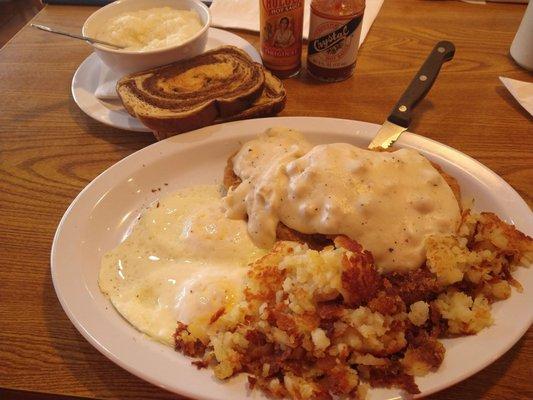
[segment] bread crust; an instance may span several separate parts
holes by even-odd
[[[265,84],[261,95],[251,106],[240,113],[223,118],[219,118],[216,122],[219,123],[245,119],[266,117],[274,115],[280,112],[284,109],[286,102],[286,92],[282,83],[278,78],[271,74],[268,70],[264,70],[265,76]]]
[[[208,125],[217,118],[218,113],[216,107],[209,105],[190,115],[185,118],[175,119],[163,119],[143,116],[139,118],[143,124],[152,129],[153,133],[157,140],[162,140],[180,133],[194,130]]]

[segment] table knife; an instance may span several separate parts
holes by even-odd
[[[438,75],[442,65],[453,58],[455,51],[455,46],[450,41],[440,41],[435,46],[413,79],[408,87],[402,95],[385,122],[367,148],[372,149],[376,149],[380,148],[385,149],[391,146],[408,127],[411,121],[411,113],[418,102],[424,98],[434,83]]]

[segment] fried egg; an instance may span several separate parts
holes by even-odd
[[[144,213],[127,238],[103,257],[99,277],[100,288],[122,316],[140,331],[166,344],[173,345],[173,334],[179,321],[187,324],[194,319],[209,322],[209,317],[222,307],[227,309],[242,300],[244,283],[248,264],[266,253],[257,247],[248,238],[246,221],[227,219],[224,215],[218,187],[213,185],[188,188],[162,199]]]

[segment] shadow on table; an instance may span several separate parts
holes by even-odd
[[[76,329],[65,314],[58,300],[53,287],[50,270],[49,268],[44,280],[42,316],[48,333],[48,337],[55,353],[51,358],[61,359],[54,364],[60,363],[70,377],[66,377],[64,383],[59,380],[66,374],[61,370],[55,378],[51,373],[50,381],[54,382],[60,388],[56,391],[64,389],[64,393],[81,396],[90,394],[91,397],[125,399],[172,399],[176,400],[185,398],[171,393],[145,382],[114,364],[90,345]],[[72,383],[76,381],[76,386]]]
[[[117,146],[121,149],[136,151],[157,141],[150,132],[136,132],[119,129],[106,125],[93,119],[87,115],[77,106],[72,97],[69,98],[68,111],[72,120],[83,132]]]
[[[527,118],[533,121],[533,116],[518,103],[518,102],[504,86],[497,86],[496,91],[497,95],[517,112]]]
[[[84,400],[89,398],[74,396],[68,396],[41,393],[37,392],[33,392],[22,390],[4,389],[0,388],[0,399],[5,400]]]

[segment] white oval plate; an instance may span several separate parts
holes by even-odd
[[[128,114],[118,99],[109,101],[100,100],[95,95],[103,69],[107,70],[107,68],[96,54],[92,53],[80,65],[74,74],[71,86],[71,90],[74,100],[80,109],[90,117],[104,124],[117,128],[131,131],[144,132],[151,132],[151,130],[145,126],[138,120]],[[214,28],[210,28],[208,34],[208,38],[206,46],[206,50],[210,50],[225,45],[232,45],[238,47],[247,52],[255,62],[262,63],[261,58],[257,51],[249,42],[230,32],[223,30]]]
[[[376,124],[337,119],[302,117],[287,117],[241,121],[209,127],[170,138],[147,147],[120,161],[99,176],[82,191],[67,210],[58,227],[52,247],[51,258],[52,277],[58,298],[71,321],[90,343],[111,360],[132,373],[154,384],[174,392],[200,399],[240,399],[261,397],[257,392],[249,393],[242,377],[225,382],[216,381],[209,370],[198,370],[190,364],[191,360],[139,333],[122,318],[99,290],[97,280],[102,255],[120,243],[145,207],[161,196],[190,185],[220,183],[227,157],[245,141],[272,126],[285,126],[300,130],[314,143],[349,142],[365,148],[380,127]],[[473,336],[444,341],[447,350],[445,359],[438,372],[416,380],[424,396],[463,380],[491,363],[507,351],[526,332],[533,320],[533,270],[522,268],[515,275],[524,288],[523,294],[513,291],[511,298],[493,306],[494,325]],[[528,206],[506,182],[483,165],[454,149],[415,134],[405,133],[398,142],[398,146],[416,149],[457,178],[466,197],[473,196],[476,200],[476,209],[494,212],[529,235],[533,235],[533,220]],[[371,390],[370,399],[387,399],[400,395],[399,390]]]

